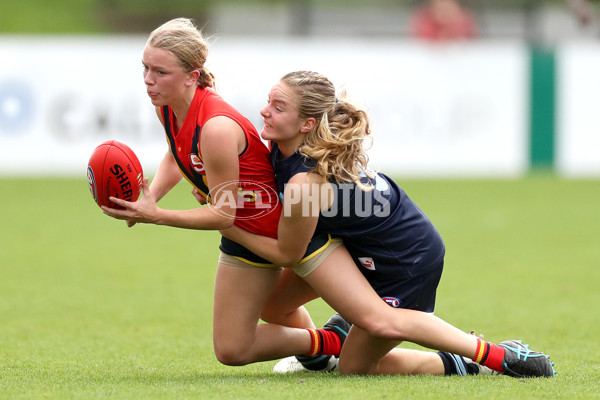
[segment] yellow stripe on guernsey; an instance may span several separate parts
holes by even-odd
[[[307,256],[306,256],[297,263],[300,264],[309,260],[316,256],[320,253],[324,251],[331,243],[343,240],[339,238],[332,238],[331,235],[328,235],[328,239],[326,243],[322,246]],[[262,263],[254,262],[238,256],[232,256],[235,258],[245,263],[253,266],[258,267],[271,268],[279,266],[272,263]]]

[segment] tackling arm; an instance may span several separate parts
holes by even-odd
[[[254,234],[236,227],[221,231],[222,235],[241,244],[254,253],[276,264],[290,266],[298,262],[304,255],[316,228],[321,207],[320,190],[321,185],[310,182],[308,174],[301,173],[294,176],[286,185],[283,202],[284,206],[278,227],[278,240],[271,238]]]

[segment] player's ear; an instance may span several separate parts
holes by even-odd
[[[307,133],[313,130],[316,124],[316,119],[311,117],[305,120],[301,123],[300,132],[305,133]]]
[[[188,75],[188,80],[186,81],[186,85],[189,86],[196,84],[197,81],[200,75],[200,74],[199,70],[192,70]]]

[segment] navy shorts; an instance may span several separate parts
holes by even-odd
[[[251,265],[260,266],[274,266],[271,262],[253,253],[241,245],[229,239],[222,237],[219,249],[226,254],[243,260]],[[324,233],[320,233],[314,235],[308,245],[307,250],[303,258],[303,259],[317,253],[330,244],[332,237],[328,234]]]
[[[437,287],[440,281],[443,269],[443,256],[434,268],[428,268],[428,272],[412,277],[406,277],[398,279],[392,279],[388,276],[384,278],[379,278],[372,275],[366,278],[379,296],[389,305],[395,308],[401,308],[433,313],[435,305]]]

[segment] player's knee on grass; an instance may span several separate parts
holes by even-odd
[[[224,365],[233,366],[244,366],[255,361],[250,359],[251,355],[249,354],[248,347],[240,343],[220,341],[215,339],[214,342],[214,350],[217,360]]]

